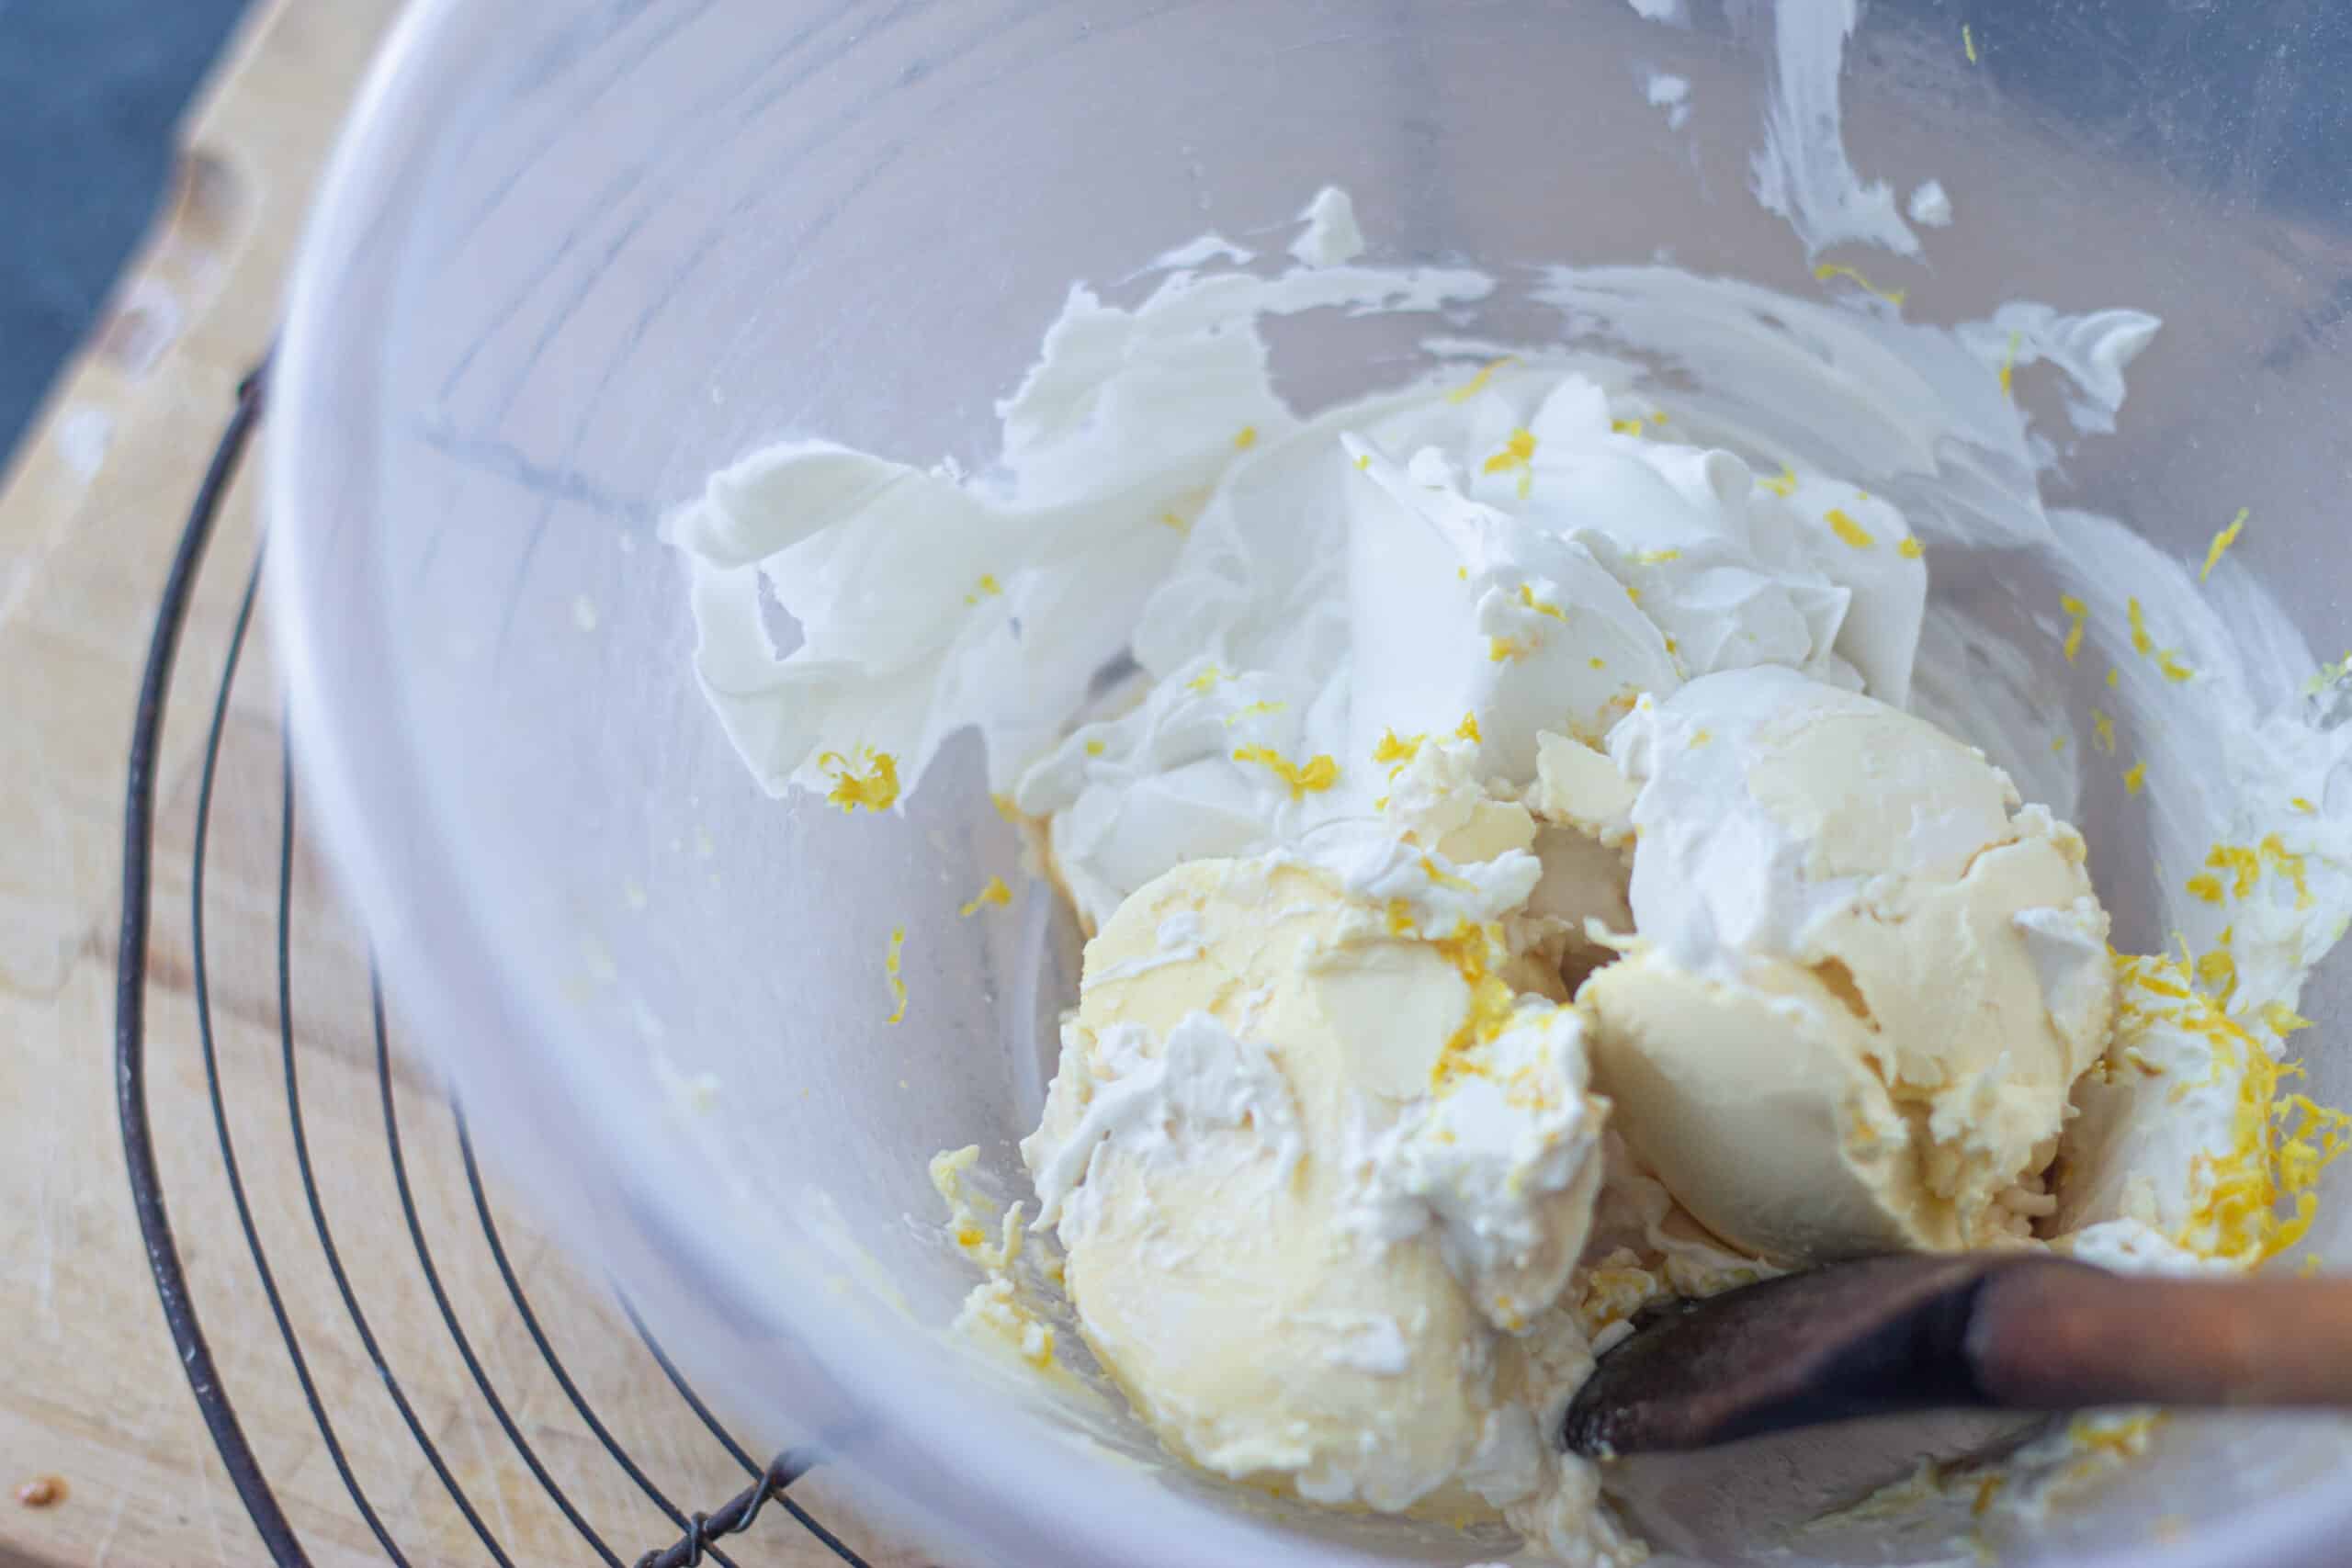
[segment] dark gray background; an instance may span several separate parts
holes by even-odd
[[[0,461],[13,446],[65,356],[84,335],[131,247],[146,230],[170,164],[176,119],[246,0],[0,0]]]

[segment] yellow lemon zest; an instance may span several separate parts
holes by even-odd
[[[1760,479],[1757,482],[1763,488],[1784,499],[1792,497],[1799,482],[1799,479],[1792,468],[1784,465],[1780,475]]]
[[[2282,1039],[2295,1032],[2313,1026],[2312,1021],[2301,1015],[2283,1002],[2274,1000],[2264,1004],[2258,1010],[2266,1025]]]
[[[1464,402],[1485,388],[1498,370],[1516,362],[1515,356],[1506,355],[1486,365],[1469,379],[1447,393],[1448,401]]]
[[[908,989],[901,973],[901,953],[906,936],[905,927],[893,927],[889,937],[884,963],[886,977],[895,1001],[895,1008],[885,1022],[894,1025],[903,1021],[908,1007]]]
[[[1337,761],[1328,754],[1318,754],[1302,765],[1283,758],[1270,746],[1238,748],[1233,754],[1233,761],[1263,765],[1286,786],[1294,802],[1303,800],[1306,794],[1329,791],[1336,783],[1340,771]]]
[[[2226,551],[2235,543],[2250,515],[2250,509],[2241,508],[2232,522],[2215,535],[2210,544],[2200,572],[2200,581],[2208,579]]]
[[[1874,537],[1848,513],[1841,509],[1833,508],[1825,513],[1825,520],[1841,541],[1857,549],[1866,549],[1874,546]]]
[[[1916,536],[1906,536],[1897,544],[1897,553],[1904,559],[1918,559],[1924,558],[1925,550],[1923,543]]]
[[[1207,694],[1223,678],[1223,672],[1216,664],[1209,664],[1202,671],[1185,683],[1188,689],[1197,694]]]
[[[2143,760],[2135,763],[2123,773],[2123,782],[2128,795],[2136,796],[2144,787],[2146,765]]]
[[[1636,566],[1654,566],[1668,563],[1679,558],[1681,553],[1679,548],[1668,548],[1637,552],[1633,558]]]
[[[1489,637],[1489,656],[1490,661],[1498,663],[1525,657],[1531,651],[1530,647],[1514,637]]]
[[[2014,400],[2014,379],[2018,352],[2021,343],[2021,333],[2012,330],[1998,374],[1999,387],[2005,398]]]
[[[2079,598],[2071,594],[2061,596],[2061,608],[2069,618],[2069,626],[2062,646],[2063,656],[2071,663],[2076,659],[2084,641],[2089,607]]]
[[[841,752],[822,752],[817,765],[834,782],[826,799],[846,813],[860,807],[877,812],[890,809],[899,799],[900,789],[895,756],[861,748],[858,755],[867,765],[862,773],[856,763]]]
[[[1475,1057],[1476,1047],[1498,1037],[1509,1024],[1515,1003],[1510,987],[1490,972],[1491,955],[1499,929],[1466,924],[1431,944],[1453,965],[1471,992],[1463,1021],[1441,1050],[1431,1068],[1431,1087],[1441,1089],[1460,1077],[1475,1076],[1480,1068]]]
[[[2278,834],[2274,833],[2265,836],[2258,848],[2263,859],[2288,877],[2296,892],[2295,908],[2300,910],[2311,908],[2314,900],[2308,885],[2306,860],[2302,854],[2288,852]]]
[[[1247,450],[1255,445],[1258,438],[1258,429],[1253,425],[1244,425],[1233,438],[1233,445],[1238,450]]]
[[[1100,757],[1107,750],[1107,743],[1100,739],[1093,739],[1086,741],[1083,747],[1084,753],[1090,757]]]
[[[1476,885],[1467,880],[1446,871],[1439,865],[1431,855],[1425,853],[1419,857],[1419,865],[1435,886],[1459,891],[1476,891]]]
[[[1973,65],[1978,62],[1978,55],[1972,27],[1964,22],[1962,28],[1964,49],[1967,61]]]
[[[2093,741],[2095,749],[2107,755],[2113,755],[2118,748],[2113,717],[2101,710],[2094,707],[2091,711],[2094,728]]]
[[[1250,717],[1284,711],[1288,704],[1275,700],[1260,700],[1250,704],[1226,717],[1223,722],[1227,728],[1231,728]]]
[[[1815,268],[1815,281],[1826,281],[1842,277],[1853,283],[1862,290],[1898,308],[1905,302],[1907,293],[1901,289],[1884,289],[1873,285],[1860,271],[1849,265],[1825,262]]]
[[[1001,876],[992,875],[979,892],[970,900],[959,908],[960,918],[969,918],[988,907],[1008,907],[1012,901],[1012,891]]]
[[[2210,874],[2201,874],[2189,878],[2185,888],[2192,896],[2210,904],[2219,905],[2223,901],[2224,894],[2219,879]]]
[[[1559,606],[1539,599],[1535,596],[1531,585],[1522,582],[1519,589],[1520,597],[1525,606],[1538,614],[1554,619],[1566,620],[1565,613]]]
[[[1188,533],[1190,525],[1183,517],[1174,511],[1166,511],[1159,515],[1159,523],[1181,535]]]
[[[1525,428],[1517,428],[1510,433],[1503,450],[1487,458],[1482,468],[1482,471],[1488,474],[1521,470],[1528,467],[1536,449],[1536,438]]]
[[[1374,749],[1372,759],[1375,764],[1391,764],[1390,774],[1392,778],[1403,766],[1411,761],[1427,738],[1426,732],[1400,738],[1391,727]]]
[[[1466,712],[1463,720],[1454,733],[1457,739],[1481,743],[1483,739],[1476,712]]]

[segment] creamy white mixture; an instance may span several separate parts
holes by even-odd
[[[2078,434],[2111,429],[2152,317],[2018,303],[1949,332],[1655,266],[1551,271],[1521,288],[1561,312],[1561,344],[1467,354],[1439,341],[1432,375],[1304,418],[1274,394],[1261,321],[1313,310],[1435,313],[1500,287],[1483,272],[1372,266],[1345,193],[1323,191],[1280,265],[1213,236],[1169,253],[1150,297],[1123,307],[1077,287],[1003,417],[1001,460],[972,475],[803,440],[745,459],[670,525],[693,572],[699,679],[746,761],[768,787],[889,810],[953,731],[978,726],[1001,806],[1040,827],[1043,862],[1093,938],[1040,1127],[1023,1145],[1038,1207],[983,1236],[961,1201],[968,1150],[934,1171],[988,1279],[965,1315],[1044,1369],[1065,1358],[1012,1269],[1030,1223],[1059,1241],[1054,1266],[1090,1353],[1170,1450],[1204,1469],[1316,1502],[1510,1524],[1563,1562],[1623,1562],[1641,1553],[1601,1506],[1596,1473],[1547,1441],[1566,1397],[1641,1304],[1871,1249],[2048,1245],[2124,1269],[2239,1269],[2293,1247],[2346,1125],[2281,1084],[2298,990],[2352,909],[2346,815],[2328,800],[2348,741],[2320,721],[2335,690],[2251,577],[2164,558],[2114,520],[2043,509],[2037,480],[2054,449],[2014,401],[2017,376],[2055,375]],[[1785,126],[1758,156],[1758,193],[1815,246],[1854,238],[1916,250],[1892,194],[1845,161],[1817,40],[1782,37]],[[2113,768],[2142,799],[2176,955],[2117,956],[2072,814],[2086,768]],[[1931,572],[2004,552],[2061,664],[2111,671],[2085,736],[2032,657],[1930,592]],[[1783,7],[1781,28],[1828,28],[1833,65],[1852,6]],[[763,613],[771,593],[799,628],[780,649]],[[1919,189],[1913,220],[1949,220],[1940,187]]]

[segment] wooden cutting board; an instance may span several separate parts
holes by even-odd
[[[159,1165],[195,1308],[263,1474],[313,1562],[383,1562],[272,1315],[258,1251],[343,1458],[386,1533],[412,1563],[481,1562],[491,1556],[456,1493],[516,1564],[594,1562],[589,1531],[622,1563],[680,1540],[678,1525],[625,1472],[562,1386],[515,1304],[525,1299],[583,1402],[678,1513],[718,1509],[747,1479],[600,1288],[578,1277],[492,1184],[489,1193],[514,1288],[489,1247],[447,1109],[401,1050],[380,1076],[368,1007],[366,950],[305,848],[282,890],[279,703],[257,628],[226,705],[206,851],[204,962],[221,1109],[258,1246],[241,1228],[199,1045],[189,900],[198,795],[213,701],[258,543],[250,460],[199,578],[164,736],[149,1006],[149,1092]],[[255,7],[188,119],[166,210],[0,488],[0,1565],[258,1563],[268,1554],[208,1433],[164,1316],[131,1205],[111,1071],[126,763],[139,677],[167,565],[240,380],[265,351],[311,187],[361,74],[397,8],[392,0],[278,0]],[[790,1495],[877,1564],[919,1560],[851,1509],[821,1467]],[[738,1563],[820,1564],[840,1560],[774,1508],[727,1550]],[[295,1021],[281,1035],[277,976],[282,891]],[[420,1247],[406,1227],[385,1116],[395,1109]],[[312,1211],[292,1132],[297,1104],[311,1157]],[[377,1342],[362,1343],[344,1283]]]

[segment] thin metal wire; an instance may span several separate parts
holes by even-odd
[[[291,750],[287,748],[281,756],[281,828],[277,910],[277,997],[280,1047],[289,1123],[300,1184],[329,1271],[367,1357],[428,1464],[493,1561],[503,1568],[514,1566],[433,1442],[386,1359],[345,1270],[315,1177],[300,1097],[291,999],[291,916],[296,826],[296,799]]]
[[[648,1552],[632,1568],[695,1568],[717,1552],[712,1543],[718,1539],[748,1531],[770,1499],[790,1507],[784,1490],[807,1472],[812,1462],[789,1450],[776,1457],[760,1479],[714,1513],[693,1515],[685,1539],[665,1551]],[[865,1568],[860,1559],[836,1545],[847,1561]]]
[[[151,637],[130,758],[125,824],[124,919],[117,977],[118,1101],[134,1201],[166,1319],[215,1445],[270,1557],[283,1568],[308,1568],[309,1558],[254,1454],[214,1364],[187,1283],[153,1147],[146,1090],[145,1027],[159,747],[175,657],[217,514],[260,418],[266,374],[261,369],[246,379],[182,532]],[[261,570],[258,554],[243,591],[219,679],[200,763],[191,872],[190,935],[198,1039],[216,1139],[239,1226],[310,1414],[353,1506],[390,1563],[409,1564],[357,1473],[317,1382],[256,1222],[232,1135],[215,1023],[204,913],[212,815],[234,689],[256,607]],[[715,1543],[749,1529],[772,1500],[851,1568],[871,1566],[785,1491],[819,1461],[815,1450],[788,1450],[763,1469],[719,1423],[624,1299],[622,1304],[650,1352],[688,1407],[755,1483],[715,1512],[688,1514],[676,1506],[612,1433],[558,1356],[513,1267],[496,1226],[468,1125],[457,1115],[459,1150],[478,1217],[510,1299],[573,1409],[629,1480],[684,1533],[678,1542],[637,1560],[662,1568],[731,1562]],[[390,1367],[345,1268],[313,1168],[296,1054],[292,1002],[296,794],[289,752],[281,761],[277,924],[278,1042],[297,1166],[320,1248],[365,1353],[423,1455],[494,1563],[512,1568],[512,1562],[455,1478]],[[481,1395],[540,1486],[605,1564],[621,1563],[572,1504],[509,1415],[458,1318],[426,1239],[397,1118],[382,989],[371,963],[370,1005],[388,1151],[409,1235],[446,1325]]]
[[[410,1183],[398,1120],[380,987],[370,962],[370,1003],[377,1055],[377,1071],[387,1142],[399,1200],[415,1254],[446,1327],[490,1410],[525,1463],[563,1515],[608,1568],[621,1568],[620,1561],[582,1515],[519,1429],[487,1374],[449,1300],[424,1235]]]
[[[579,1416],[626,1475],[681,1529],[694,1530],[695,1523],[650,1479],[604,1424],[576,1385],[530,1306],[507,1254],[493,1217],[463,1115],[452,1107],[458,1139],[467,1181],[487,1245],[518,1314],[549,1370]],[[380,989],[371,965],[371,991],[380,1062],[386,1035]],[[708,1555],[724,1568],[736,1568],[728,1555],[712,1547]]]
[[[629,1321],[657,1363],[692,1411],[746,1472],[755,1477],[769,1476],[786,1455],[782,1455],[764,1470],[752,1460],[748,1451],[730,1435],[681,1372],[625,1295],[619,1301]],[[854,1568],[870,1568],[865,1560],[822,1525],[808,1510],[789,1496],[778,1495],[775,1500],[812,1535]],[[817,1461],[813,1459],[805,1460],[796,1476]]]
[[[216,1450],[263,1543],[281,1568],[309,1568],[306,1556],[266,1480],[219,1374],[187,1286],[154,1153],[145,1077],[145,1007],[151,919],[157,764],[171,678],[193,592],[222,498],[236,472],[262,412],[266,366],[249,375],[194,501],[170,568],[153,627],[130,746],[123,863],[122,924],[118,952],[116,1043],[117,1098],[131,1195],[164,1315]],[[349,1479],[349,1468],[329,1427],[259,1244],[222,1113],[201,959],[201,853],[193,897],[198,980],[197,994],[201,1044],[233,1204],[259,1267],[266,1293],[336,1467]],[[225,675],[199,786],[202,807],[209,807],[219,736],[225,725],[227,679]],[[242,602],[229,660],[232,673],[252,613],[259,565]],[[362,1514],[395,1563],[400,1554],[362,1497]],[[205,830],[200,807],[198,844]]]

